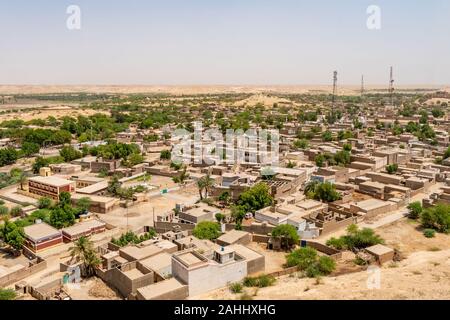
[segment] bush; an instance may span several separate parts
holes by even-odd
[[[247,287],[257,287],[261,288],[266,287],[273,285],[276,281],[276,280],[273,276],[265,275],[261,275],[257,277],[248,277],[250,276],[245,277],[243,281],[243,285]]]
[[[397,172],[398,168],[398,165],[396,164],[393,164],[386,166],[386,170],[389,174],[393,174],[393,173]]]
[[[243,281],[243,285],[247,287],[255,287],[257,286],[257,282],[256,278],[252,277],[247,277],[249,276],[245,277]]]
[[[324,275],[328,275],[334,271],[336,267],[336,261],[331,258],[327,256],[322,256],[318,259],[317,263],[317,267],[321,274]]]
[[[16,206],[11,209],[10,213],[12,217],[17,217],[22,215],[23,214],[23,210],[22,207],[18,206]]]
[[[407,207],[409,211],[409,218],[414,219],[418,219],[423,210],[422,206],[420,202],[416,201],[409,204]]]
[[[260,288],[266,287],[270,286],[274,284],[276,280],[273,276],[263,275],[262,275],[258,277],[258,282],[257,286]]]
[[[229,287],[231,292],[234,293],[241,293],[243,289],[243,285],[241,283],[237,282],[238,283],[231,283]]]
[[[0,300],[13,300],[17,297],[17,293],[12,289],[6,289],[0,288]]]
[[[41,197],[38,201],[38,207],[41,209],[47,209],[52,207],[53,203],[53,202],[50,198],[46,197]]]
[[[435,237],[435,230],[433,229],[427,229],[423,230],[423,232],[424,236],[428,238],[432,238]]]

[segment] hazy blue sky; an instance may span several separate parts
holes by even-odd
[[[329,84],[333,70],[338,70],[340,84],[358,84],[363,72],[368,84],[387,84],[389,66],[394,65],[396,84],[450,84],[450,0],[385,0],[316,0],[312,1],[288,0],[107,0],[0,0],[0,84]],[[81,31],[71,31],[66,28],[66,7],[72,4],[80,5],[82,15]],[[381,30],[368,30],[366,8],[372,4],[381,6]]]

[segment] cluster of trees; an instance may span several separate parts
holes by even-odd
[[[38,174],[40,169],[40,168],[49,166],[51,164],[55,164],[62,163],[64,162],[64,158],[60,156],[56,156],[52,157],[45,157],[47,158],[41,157],[37,157],[32,167],[33,169],[33,173]]]
[[[77,159],[82,158],[83,154],[83,153],[75,149],[74,147],[70,146],[65,146],[59,151],[60,155],[64,160],[66,162],[70,162]]]
[[[23,190],[23,185],[26,181],[27,177],[26,173],[22,170],[18,168],[12,168],[9,173],[0,173],[0,189],[17,183],[20,183]]]
[[[325,153],[317,155],[315,158],[315,162],[318,167],[323,167],[327,165],[332,166],[337,165],[344,166],[349,164],[351,160],[351,155],[348,149],[348,146],[346,151],[346,149],[337,152],[333,155],[329,153]]]
[[[361,249],[362,249],[378,244],[384,243],[383,239],[372,230],[374,229],[367,228],[359,229],[357,225],[353,224],[347,227],[347,234],[338,238],[333,237],[326,242],[326,244],[339,250],[350,250],[356,252]]]
[[[310,247],[303,247],[295,250],[286,256],[286,267],[292,267],[297,266],[300,270],[304,272],[306,276],[311,278],[323,276],[328,275],[334,271],[336,267],[335,261],[331,258],[327,256],[319,256],[316,250]]]
[[[3,224],[0,228],[0,238],[13,249],[19,254],[25,240],[25,234],[23,228],[19,226],[15,223],[8,220],[5,220]]]
[[[340,193],[336,191],[335,185],[329,182],[322,183],[316,180],[313,180],[306,184],[305,188],[304,193],[308,198],[313,199],[324,202],[331,202],[342,199],[342,197]]]
[[[413,202],[408,205],[409,215],[410,219],[420,219],[421,224],[423,228],[435,230],[435,231],[445,233],[450,233],[450,205],[444,204],[438,204],[434,206],[427,208],[423,208],[419,202]]]
[[[89,151],[90,155],[101,157],[105,159],[112,160],[125,159],[130,160],[129,157],[141,154],[139,146],[135,144],[118,143],[114,140],[110,140],[106,145],[102,145],[90,148]]]
[[[111,242],[116,245],[123,247],[129,244],[129,243],[138,244],[147,240],[151,239],[157,235],[155,230],[151,229],[150,230],[142,235],[138,236],[138,235],[131,231],[129,231],[121,235],[118,239],[112,238]]]

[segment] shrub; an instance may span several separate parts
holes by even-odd
[[[258,277],[258,282],[257,286],[260,288],[266,287],[270,286],[274,284],[276,280],[273,276],[266,275],[262,275]]]
[[[245,277],[243,281],[243,285],[247,287],[255,287],[257,286],[257,282],[256,278],[247,276],[248,277]]]
[[[47,209],[52,207],[53,203],[51,199],[47,197],[41,197],[38,201],[38,207],[41,209]]]
[[[237,282],[235,283],[231,283],[229,287],[231,292],[234,293],[241,293],[243,289],[243,285],[241,283]]]
[[[12,217],[17,217],[22,215],[23,214],[23,210],[22,207],[18,206],[16,206],[11,209],[10,213]]]
[[[397,172],[398,168],[398,165],[396,164],[393,164],[386,166],[386,170],[389,174],[393,174],[393,173]]]
[[[250,276],[245,277],[243,281],[243,285],[247,287],[260,287],[258,288],[267,287],[273,285],[276,281],[276,280],[273,276],[265,275],[264,274],[257,277],[248,277]]]
[[[331,258],[327,256],[322,256],[318,259],[317,263],[317,267],[321,274],[323,275],[327,275],[331,273],[335,270],[336,266],[336,261]]]
[[[432,238],[435,237],[435,230],[433,229],[427,229],[423,230],[423,232],[424,236],[428,238]]]

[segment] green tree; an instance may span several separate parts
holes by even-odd
[[[41,209],[50,209],[53,205],[53,200],[47,197],[40,197],[38,201],[38,207]]]
[[[64,146],[60,151],[60,155],[64,160],[65,162],[69,162],[77,159],[82,158],[83,154],[74,148],[75,147],[69,146]]]
[[[315,164],[319,167],[323,167],[325,165],[326,159],[325,161],[325,156],[322,154],[320,154],[316,156],[314,160],[315,160]]]
[[[390,174],[395,174],[393,173],[397,172],[398,168],[398,165],[396,164],[390,164],[392,165],[387,165],[386,168],[385,168],[389,175]]]
[[[270,193],[270,190],[267,184],[263,183],[259,183],[242,193],[239,197],[238,201],[238,205],[243,207],[245,211],[250,212],[254,212],[261,209],[266,207],[272,205],[273,201],[273,197]]]
[[[114,175],[109,182],[107,190],[111,195],[116,196],[119,194],[119,191],[121,187],[121,184],[117,175]]]
[[[162,151],[161,151],[160,155],[160,159],[165,160],[170,160],[171,158],[171,152],[168,150],[164,150]]]
[[[172,178],[173,181],[178,184],[183,185],[187,179],[188,179],[190,175],[187,172],[187,167],[185,166],[183,166],[183,168],[181,172],[179,174]]]
[[[203,193],[202,195],[203,189],[205,192],[205,198],[208,198],[209,191],[212,187],[214,184],[214,179],[212,179],[209,173],[207,175],[199,179],[197,183],[198,189],[199,189],[200,199],[203,199]]]
[[[71,205],[71,194],[68,192],[64,191],[59,194],[59,205],[62,207],[66,205]]]
[[[333,140],[332,134],[331,131],[327,131],[329,130],[325,131],[322,135],[322,140],[326,142],[329,142]]]
[[[343,150],[338,152],[334,155],[334,159],[336,163],[336,164],[344,166],[349,164],[350,162],[350,153],[347,151]]]
[[[22,143],[21,150],[24,156],[28,157],[33,155],[34,154],[38,153],[40,149],[40,145],[36,143],[30,142],[26,142],[26,141]]]
[[[298,139],[294,141],[294,147],[298,149],[307,149],[309,145],[309,142],[305,139]]]
[[[193,230],[193,235],[198,238],[200,239],[204,239],[213,240],[219,237],[220,235],[220,225],[217,223],[209,221],[203,221],[199,223],[198,223],[194,229]]]
[[[64,209],[60,207],[54,208],[51,212],[49,220],[49,223],[54,227],[58,229],[68,227],[74,224],[75,222],[75,216],[73,212],[70,207],[66,206]]]
[[[296,229],[294,226],[287,224],[281,224],[276,227],[272,230],[271,235],[274,237],[281,237],[281,242],[284,247],[289,249],[293,246],[298,243],[299,239],[299,237]]]
[[[409,218],[414,219],[418,219],[423,210],[421,203],[418,201],[409,203],[407,207],[409,211]]]
[[[303,247],[298,249],[297,249],[292,252],[286,256],[286,263],[287,267],[289,267],[298,266],[300,270],[305,270],[312,264],[317,260],[318,255],[316,250],[310,247]]]
[[[95,250],[92,242],[86,237],[83,236],[74,242],[74,246],[70,250],[70,254],[72,258],[82,262],[84,267],[85,273],[86,276],[90,276],[94,274],[96,267],[100,265],[101,261],[98,256]]]

